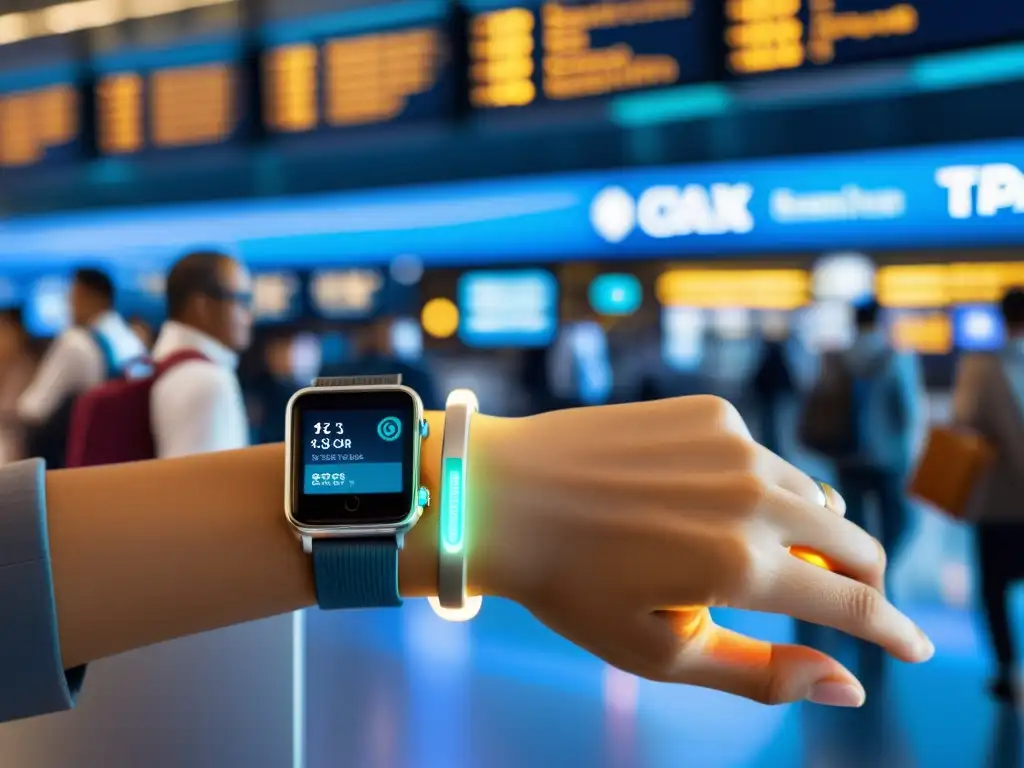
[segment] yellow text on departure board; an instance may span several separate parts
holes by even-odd
[[[490,108],[526,106],[536,99],[534,52],[536,19],[533,12],[525,8],[513,8],[481,14],[473,20],[470,31],[470,102],[473,107]]]
[[[919,27],[918,9],[910,3],[899,3],[869,11],[853,12],[836,11],[836,0],[810,0],[810,21],[807,47],[809,59],[816,64],[830,64],[835,56],[836,43],[847,40],[854,41],[867,41],[881,38],[908,37],[916,33]]]
[[[135,73],[119,73],[103,77],[97,84],[97,139],[99,151],[104,154],[112,155],[132,153],[140,150],[144,144],[143,89],[143,77]]]
[[[264,58],[263,100],[264,104],[264,123],[271,131],[286,132],[300,132],[314,130],[318,124],[318,50],[311,42],[280,47],[268,52]]]
[[[638,54],[625,42],[603,47],[594,47],[591,34],[598,31],[626,30],[637,25],[683,20],[691,16],[693,8],[692,0],[625,0],[620,2],[597,2],[581,5],[563,5],[557,2],[545,2],[541,9],[543,66],[542,80],[544,95],[551,100],[567,100],[675,84],[679,80],[680,65],[678,59],[669,53],[651,54]]]
[[[575,5],[546,1],[537,12],[524,8],[515,8],[481,14],[473,20],[470,37],[470,104],[480,107],[503,107],[524,106],[536,100],[538,83],[545,97],[552,100],[569,100],[674,84],[679,80],[680,63],[672,53],[636,53],[626,41],[603,46],[594,45],[594,32],[628,35],[629,29],[641,25],[689,19],[693,10],[693,0],[621,0],[617,2],[599,1]],[[539,61],[540,77],[534,72]]]
[[[353,126],[384,122],[400,116],[406,110],[410,97],[428,92],[436,85],[440,69],[445,59],[440,32],[430,28],[417,28],[328,41],[324,47],[325,92],[324,97],[325,121],[332,126]]]
[[[806,59],[804,40],[804,27],[800,16],[802,8],[802,0],[725,0],[725,39],[729,69],[735,73],[748,74],[792,69],[802,66]]]
[[[148,75],[136,73],[118,73],[103,77],[97,85],[97,137],[100,151],[105,154],[127,154],[137,152],[149,145],[158,148],[178,148],[220,143],[231,136],[237,121],[235,72],[229,64],[216,63],[158,70]],[[145,115],[148,108],[149,136],[147,136]]]
[[[78,97],[72,85],[55,85],[39,89],[0,95],[0,167],[22,167],[32,165],[44,159],[48,149],[68,144],[79,134]]]
[[[845,11],[839,8],[843,0],[726,0],[726,44],[730,71],[740,74],[771,72],[797,68],[807,63],[828,64],[834,60],[837,43],[845,41],[865,41],[914,35],[919,29],[919,17],[916,5],[909,3],[880,4],[878,8],[860,11]],[[803,18],[809,21],[804,29]]]
[[[219,143],[230,137],[237,120],[235,73],[229,65],[218,63],[154,71],[149,80],[149,101],[152,142],[158,148],[174,148]]]

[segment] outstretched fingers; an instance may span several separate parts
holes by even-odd
[[[830,706],[860,707],[865,699],[865,691],[854,675],[833,658],[806,646],[774,644],[746,636],[716,625],[707,610],[694,608],[680,611],[662,611],[638,617],[622,626],[622,658],[611,662],[635,671],[652,680],[710,688],[767,704],[781,704],[805,700]]]

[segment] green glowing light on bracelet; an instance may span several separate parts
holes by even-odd
[[[464,547],[465,525],[464,515],[465,503],[465,478],[463,470],[463,460],[459,458],[450,458],[445,460],[443,470],[443,502],[441,512],[440,525],[442,544],[446,552],[453,554],[460,552]]]

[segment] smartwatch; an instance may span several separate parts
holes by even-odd
[[[428,491],[420,485],[420,448],[429,431],[420,397],[411,389],[401,385],[401,375],[315,379],[313,386],[296,392],[287,403],[285,515],[312,559],[318,605],[324,609],[395,607],[401,605],[398,578],[398,559],[405,534],[415,525],[430,500]]]

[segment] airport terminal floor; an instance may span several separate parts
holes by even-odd
[[[473,624],[444,624],[418,602],[400,613],[349,615],[309,614],[307,664],[323,664],[330,672],[309,676],[307,684],[306,763],[309,768],[342,764],[370,768],[506,768],[573,765],[589,768],[754,768],[784,766],[815,768],[1021,768],[1021,713],[1001,709],[986,696],[989,656],[980,622],[970,613],[931,607],[909,608],[910,614],[934,640],[939,653],[931,663],[915,668],[861,654],[856,646],[824,633],[810,641],[832,651],[864,676],[869,700],[862,710],[838,712],[803,704],[773,709],[709,691],[641,682],[606,666],[551,635],[515,606],[491,601]],[[724,612],[721,622],[779,641],[794,639],[798,630],[785,618]]]

